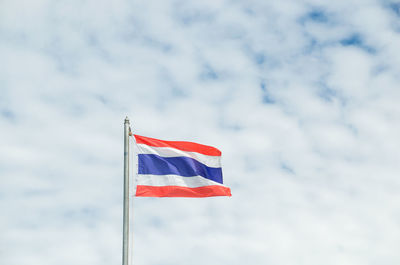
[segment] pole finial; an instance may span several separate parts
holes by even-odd
[[[129,124],[129,122],[130,124],[129,119],[127,115],[125,119],[125,124]]]

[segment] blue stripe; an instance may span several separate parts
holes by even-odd
[[[194,159],[189,157],[162,157],[157,155],[151,154],[138,154],[138,174],[145,174],[162,175],[173,174],[182,176],[187,177],[196,176],[198,175],[203,177],[217,182],[223,184],[222,176],[222,172],[221,168],[209,167]]]

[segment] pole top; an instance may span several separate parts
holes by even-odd
[[[129,119],[127,115],[125,119],[125,124],[129,124],[129,122],[130,124]]]

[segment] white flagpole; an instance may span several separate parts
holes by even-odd
[[[123,212],[123,246],[122,265],[129,265],[129,259],[128,261],[129,253],[129,145],[130,123],[127,116],[124,123],[124,179]]]

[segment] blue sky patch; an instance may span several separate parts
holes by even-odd
[[[260,53],[256,53],[255,56],[255,62],[259,65],[263,64],[265,62],[266,58],[266,56],[264,54]]]
[[[143,40],[144,43],[143,44],[147,47],[149,47],[157,49],[165,53],[167,53],[171,51],[173,47],[172,46],[171,44],[157,40],[153,38],[149,37],[144,37]]]
[[[328,22],[328,18],[326,14],[326,13],[321,10],[314,10],[307,14],[307,18],[315,22],[320,23],[324,23]]]
[[[327,12],[321,9],[315,8],[306,13],[299,18],[298,22],[303,25],[307,22],[310,22],[323,24],[327,24],[331,23],[330,18],[327,13]]]
[[[274,98],[272,96],[267,89],[266,84],[263,80],[260,84],[260,87],[263,93],[262,96],[262,102],[266,104],[274,104],[275,102]]]
[[[14,113],[15,112],[10,111],[12,110],[5,109],[0,112],[2,117],[10,121],[14,121],[16,117]]]
[[[332,100],[337,97],[337,92],[334,90],[326,86],[323,86],[319,91],[318,96],[324,100],[325,101],[330,102],[334,101]]]
[[[219,78],[219,77],[216,71],[209,65],[205,65],[201,74],[200,75],[200,79],[204,81],[215,80]]]
[[[295,173],[292,167],[287,164],[288,163],[282,162],[280,165],[281,169],[288,173],[293,174]]]
[[[390,9],[398,16],[400,16],[400,2],[396,2],[398,3],[391,3],[389,6]]]
[[[358,47],[369,53],[375,53],[376,51],[375,49],[365,44],[364,40],[361,36],[360,34],[355,33],[348,37],[341,40],[340,39],[340,44],[343,46],[353,46]]]
[[[355,46],[359,46],[363,45],[362,39],[361,39],[360,35],[356,34],[354,34],[349,37],[341,40],[340,43],[344,46],[351,46],[351,45]]]

